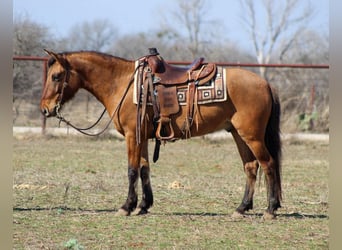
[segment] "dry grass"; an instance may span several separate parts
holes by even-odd
[[[257,190],[255,196],[255,207],[246,218],[232,220],[230,216],[241,201],[245,179],[240,160],[233,141],[214,141],[195,139],[168,144],[161,148],[160,160],[156,164],[152,164],[152,184],[156,202],[147,216],[114,217],[114,213],[126,199],[127,187],[125,142],[105,137],[98,139],[91,139],[87,137],[53,137],[27,136],[13,141],[14,202],[13,223],[15,249],[55,249],[72,248],[70,242],[74,243],[74,249],[99,249],[328,249],[328,153],[329,147],[327,143],[291,141],[284,142],[283,178],[284,200],[277,219],[272,221],[263,221],[261,215],[266,205],[266,196],[263,180]]]

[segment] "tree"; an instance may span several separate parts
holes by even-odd
[[[15,16],[13,26],[13,55],[23,55],[40,56],[44,54],[43,48],[54,45],[53,39],[47,27],[43,25],[39,24],[35,22],[28,16]]]
[[[113,26],[111,22],[106,19],[98,19],[91,22],[84,22],[80,24],[77,24],[70,29],[69,36],[64,40],[68,44],[66,48],[68,50],[92,50],[104,52],[107,52],[112,45],[116,38],[118,33],[117,29]]]
[[[48,31],[48,28],[33,21],[27,16],[16,16],[14,20],[13,29],[14,29],[13,36],[13,55],[39,56],[43,56],[44,54],[43,48],[53,47],[54,43]],[[14,61],[13,64],[14,67],[13,72],[13,90],[16,95],[13,95],[13,98],[20,95],[24,97],[28,90],[32,91],[36,91],[41,88],[41,63],[29,62]]]
[[[300,129],[314,130],[327,132],[329,129],[329,74],[327,69],[277,69],[267,73],[270,81],[278,84],[278,88],[282,90],[281,96],[284,119],[285,127],[292,123],[296,125],[296,120]],[[310,30],[305,30],[301,35],[301,39],[297,39],[282,60],[294,63],[317,64],[329,64],[329,44],[328,39],[317,32]]]
[[[152,47],[156,47],[161,55],[165,60],[176,61],[191,61],[193,58],[183,43],[177,40],[171,41],[165,41],[165,39],[158,34],[152,32],[150,33],[142,33],[134,35],[127,35],[120,38],[116,41],[111,50],[111,53],[117,56],[130,59],[135,59],[145,55],[148,53],[148,48]],[[235,44],[226,40],[221,41],[213,41],[210,47],[206,49],[207,54],[200,54],[205,57],[206,61],[222,61],[220,62],[228,61],[232,62],[243,61],[248,62],[252,60],[252,56],[239,49]]]
[[[310,30],[304,30],[301,35],[300,39],[296,39],[292,44],[292,48],[287,51],[287,53],[282,56],[281,60],[287,62],[297,63],[314,64],[329,64],[329,39],[316,31]]]
[[[147,34],[143,33],[127,35],[120,37],[111,48],[111,53],[117,56],[133,60],[148,54],[148,48],[152,47],[156,47],[161,54],[165,46],[163,41],[162,41],[151,32],[151,34]]]
[[[314,12],[309,2],[305,7],[302,0],[282,0],[278,1],[268,0],[259,1],[251,0],[240,0],[241,8],[242,12],[241,17],[242,22],[251,40],[256,58],[259,64],[269,63],[272,57],[281,62],[286,54],[303,33],[305,25],[309,20]],[[260,68],[260,75],[267,78],[267,72],[266,68]]]
[[[219,32],[216,31],[223,26],[216,20],[207,19],[210,8],[207,7],[206,0],[191,0],[187,1],[177,0],[177,5],[175,9],[163,15],[164,20],[162,20],[163,26],[158,32],[160,38],[166,37],[167,40],[176,41],[183,46],[186,46],[192,58],[204,55],[212,40],[217,40]],[[207,37],[211,37],[211,41],[207,40]],[[212,25],[215,25],[215,30],[212,29]]]
[[[48,28],[35,22],[28,16],[15,16],[13,23],[13,55],[18,56],[18,55],[33,56],[43,56],[44,54],[43,48],[53,47],[54,43],[53,39],[48,30]],[[41,92],[42,80],[42,62],[24,61],[13,61],[13,101],[14,121],[19,113],[19,108],[23,99],[30,103],[36,104]],[[32,108],[38,107],[38,105],[33,105]],[[39,112],[31,112],[35,114],[39,114]]]
[[[85,22],[74,25],[70,30],[69,35],[65,38],[63,40],[64,50],[69,50],[73,51],[82,50],[90,50],[107,53],[117,37],[118,31],[109,20],[105,19],[97,19],[91,22]],[[89,93],[86,93],[86,113],[88,117],[89,111],[89,104],[92,97]]]

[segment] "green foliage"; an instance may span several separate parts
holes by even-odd
[[[310,113],[303,113],[299,115],[299,126],[300,130],[305,131],[312,131],[314,128],[314,121],[317,120],[318,115],[317,112],[314,112]]]
[[[67,241],[64,245],[64,249],[67,250],[83,250],[84,248],[81,244],[80,245],[76,239],[71,239]]]

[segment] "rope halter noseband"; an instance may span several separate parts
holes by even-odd
[[[56,116],[60,121],[60,122],[64,119],[60,113],[61,112],[59,112],[62,106],[62,101],[65,89],[68,85],[68,84],[70,77],[70,72],[69,67],[65,66],[63,66],[65,70],[65,75],[64,75],[62,88],[60,94],[59,94],[57,103],[55,107],[56,112],[57,116]]]

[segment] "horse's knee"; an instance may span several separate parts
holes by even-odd
[[[140,166],[143,167],[149,167],[149,163],[147,159],[146,161],[146,159],[142,157],[140,161]]]

